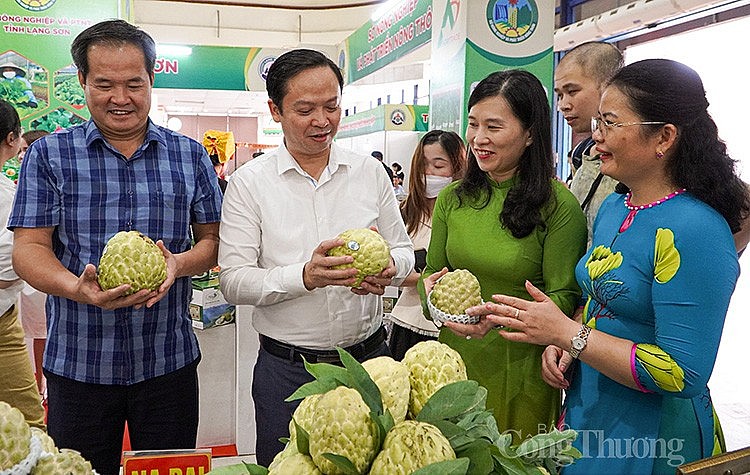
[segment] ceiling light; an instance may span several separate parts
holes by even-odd
[[[170,117],[167,121],[167,128],[176,132],[180,130],[182,127],[182,120],[177,117]]]

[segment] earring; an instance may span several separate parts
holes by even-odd
[[[656,153],[656,158],[658,159],[662,159],[664,157],[664,153],[661,151],[657,150]]]

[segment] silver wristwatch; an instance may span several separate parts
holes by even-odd
[[[578,358],[580,354],[586,346],[589,335],[591,331],[590,327],[584,324],[582,324],[580,329],[576,336],[571,339],[571,346],[568,351],[570,355],[574,358]]]

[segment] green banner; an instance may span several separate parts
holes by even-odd
[[[466,129],[468,99],[474,86],[492,72],[514,68],[524,69],[534,74],[546,89],[551,104],[552,98],[554,1],[548,0],[436,0],[435,5],[436,28],[433,32],[432,53],[432,80],[430,85],[431,127],[455,131],[463,136]]]
[[[72,41],[82,30],[99,21],[118,17],[121,2],[117,0],[17,0],[1,2],[0,10],[0,68],[3,73],[0,77],[0,98],[12,103],[18,111],[25,129],[43,129],[51,132],[88,120],[89,114],[85,107],[82,89],[78,83],[77,72],[69,52]]]
[[[155,88],[235,90],[244,90],[265,91],[265,80],[268,68],[272,63],[284,50],[279,49],[188,45],[175,46],[160,45],[155,70]]]
[[[426,43],[430,40],[432,27],[432,0],[402,0],[377,21],[368,21],[345,40],[343,51],[339,53],[339,65],[346,68],[346,79],[349,84],[378,70],[400,58],[409,52]]]
[[[429,106],[421,105],[388,104],[379,106],[373,109],[342,118],[336,138],[344,138],[358,136],[381,131],[428,131],[429,111]]]

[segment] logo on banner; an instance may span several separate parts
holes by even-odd
[[[400,126],[404,124],[406,119],[405,113],[401,110],[400,109],[396,109],[391,113],[390,120],[392,124],[396,126]]]
[[[55,4],[56,0],[15,0],[18,5],[27,10],[32,11],[42,11],[46,10]]]
[[[262,59],[258,67],[258,72],[262,79],[266,81],[268,73],[270,67],[277,58],[273,56]]]
[[[445,11],[438,39],[438,46],[441,46],[447,38],[451,38],[453,30],[457,21],[460,9],[460,0],[446,0]]]
[[[534,32],[537,26],[539,17],[538,8],[534,0],[493,0],[488,3],[486,14],[489,28],[497,38],[508,43],[519,43],[529,38]]]

